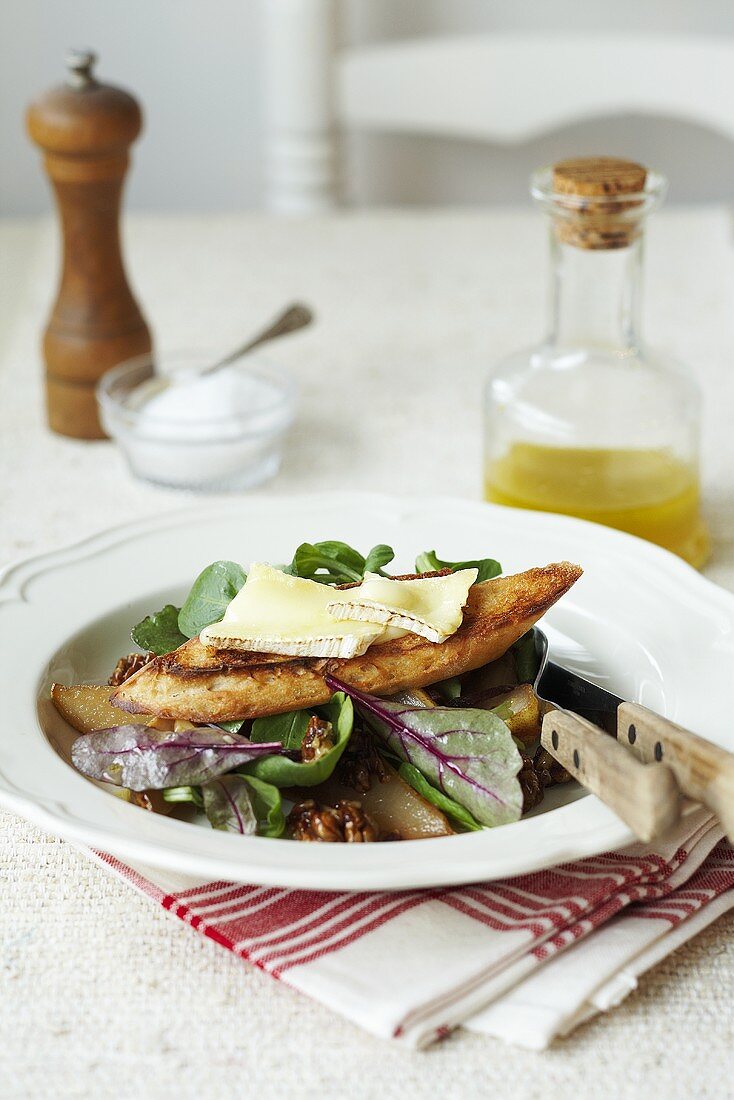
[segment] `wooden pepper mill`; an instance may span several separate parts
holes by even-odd
[[[133,97],[121,89],[98,83],[91,71],[96,59],[91,51],[71,51],[67,58],[68,82],[45,93],[28,108],[27,122],[29,134],[45,153],[44,162],[55,191],[63,238],[63,263],[57,298],[43,338],[48,420],[53,431],[81,439],[104,438],[97,411],[94,388],[102,373],[125,359],[151,351],[150,332],[127,282],[122,258],[119,229],[122,188],[129,161],[129,148],[140,132],[142,121],[140,107]]]

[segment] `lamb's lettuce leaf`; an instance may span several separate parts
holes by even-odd
[[[332,725],[334,736],[334,747],[314,761],[306,762],[290,759],[284,755],[264,756],[237,770],[239,774],[263,780],[279,788],[313,786],[323,782],[332,774],[348,743],[352,733],[354,716],[351,699],[338,691],[325,706],[318,708],[318,713]]]
[[[534,631],[531,629],[514,643],[511,650],[514,659],[518,683],[523,684],[534,682],[539,670],[539,662],[535,644]]]
[[[181,632],[188,638],[196,637],[206,626],[221,620],[227,607],[245,584],[247,575],[240,565],[234,562],[224,560],[215,562],[204,569],[195,580],[178,616],[178,625]]]
[[[281,742],[285,751],[299,751],[310,720],[311,714],[309,710],[295,710],[286,713],[259,718],[253,721],[249,739],[254,743],[273,742]]]
[[[461,696],[462,686],[459,677],[453,677],[439,682],[432,686],[439,694],[443,698],[449,700],[456,700]]]
[[[490,558],[454,562],[441,560],[437,556],[435,550],[421,552],[416,559],[415,566],[417,572],[438,571],[449,568],[454,572],[464,569],[475,568],[479,571],[475,583],[479,583],[497,576],[501,574],[502,568],[499,562]]]
[[[181,609],[169,604],[145,618],[131,630],[132,640],[139,646],[159,656],[173,651],[189,639],[198,635],[205,626],[221,620],[228,605],[246,582],[246,573],[236,562],[218,561],[205,568],[196,579]]]
[[[479,823],[490,826],[516,821],[521,817],[523,797],[517,776],[523,761],[507,725],[491,711],[450,707],[411,707],[366,694],[328,675],[326,679],[331,689],[348,694],[372,728],[401,759],[413,765],[438,789],[467,809]]]
[[[398,768],[399,776],[412,787],[428,801],[444,812],[449,817],[467,830],[480,830],[482,827],[467,809],[432,785],[414,765],[404,762]]]
[[[292,575],[326,584],[345,584],[362,581],[365,571],[383,573],[383,567],[394,559],[394,552],[391,547],[381,544],[372,548],[365,557],[346,543],[333,540],[328,540],[315,543],[303,543],[297,548],[292,561],[285,571]]]
[[[141,648],[159,656],[171,652],[187,641],[187,637],[181,632],[178,625],[179,609],[171,604],[167,604],[161,610],[146,617],[131,630],[132,641]]]
[[[200,785],[222,774],[261,756],[276,760],[283,747],[279,744],[253,744],[238,735],[210,727],[202,727],[174,732],[162,731],[146,725],[126,724],[82,735],[72,745],[72,762],[79,771],[93,779],[102,780],[136,791]]]
[[[389,545],[383,544],[378,544],[369,551],[365,560],[364,569],[364,573],[370,572],[385,575],[383,567],[391,562],[395,556],[394,551]]]

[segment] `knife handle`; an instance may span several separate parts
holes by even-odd
[[[640,840],[648,842],[668,831],[680,817],[680,792],[673,771],[664,765],[651,766],[641,762],[619,741],[584,719],[569,711],[551,710],[543,719],[541,743],[583,786],[596,795],[626,823]]]
[[[618,740],[638,758],[646,763],[663,761],[674,774],[680,788],[687,796],[707,806],[718,817],[730,841],[734,842],[734,755],[665,718],[636,703],[623,703],[618,710]]]

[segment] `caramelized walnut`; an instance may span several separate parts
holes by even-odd
[[[336,775],[340,782],[362,794],[369,791],[375,778],[381,783],[388,782],[389,775],[383,759],[378,751],[372,736],[362,728],[354,731],[347,748],[338,765]]]
[[[139,792],[131,791],[131,802],[136,805],[146,810],[153,812],[154,808],[150,795],[145,791]]]
[[[518,777],[523,795],[522,813],[524,814],[539,804],[544,799],[544,789],[539,776],[535,768],[533,760],[523,752],[521,752],[522,764]]]
[[[118,687],[147,664],[147,663],[155,658],[155,654],[150,652],[146,654],[136,653],[132,653],[122,657],[118,661],[113,672],[108,680],[108,685]]]
[[[541,745],[535,753],[533,763],[541,784],[544,788],[567,782],[573,778],[567,770]]]
[[[294,805],[287,819],[294,840],[313,842],[345,842],[349,843],[372,842],[378,840],[378,830],[374,823],[363,810],[359,802],[340,800],[335,807],[322,806],[310,799]]]
[[[331,723],[323,720],[314,714],[310,720],[301,745],[301,762],[309,763],[319,759],[334,747],[333,730]]]

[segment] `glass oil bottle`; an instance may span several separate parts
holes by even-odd
[[[532,178],[531,195],[551,219],[551,300],[549,336],[538,348],[514,355],[499,364],[488,380],[485,401],[485,495],[488,500],[507,505],[569,514],[633,533],[669,549],[700,568],[709,551],[708,535],[700,513],[698,464],[700,396],[694,380],[682,365],[647,349],[639,336],[644,219],[663,199],[667,181],[639,165],[614,158],[578,158],[538,171]]]

